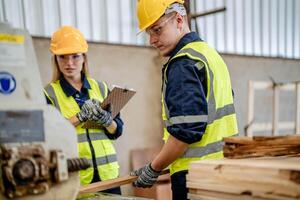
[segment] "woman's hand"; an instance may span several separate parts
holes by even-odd
[[[86,116],[88,120],[96,122],[96,123],[105,127],[109,127],[112,123],[113,119],[112,120],[111,110],[111,106],[108,106],[108,110],[107,111],[101,108],[100,103],[101,102],[96,99],[90,99],[86,101],[82,107],[82,113]]]

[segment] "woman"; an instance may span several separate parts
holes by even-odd
[[[50,51],[53,53],[52,62],[54,69],[52,81],[44,88],[48,103],[54,105],[62,114],[66,118],[74,125],[77,131],[79,156],[84,157],[90,160],[91,167],[85,170],[80,170],[80,176],[81,186],[95,182],[116,178],[119,176],[119,166],[117,161],[116,154],[112,141],[117,138],[122,134],[123,124],[119,114],[113,119],[110,112],[105,110],[100,107],[100,103],[105,99],[109,91],[106,83],[97,81],[89,77],[87,58],[88,45],[83,35],[79,30],[69,26],[63,26],[54,33],[51,39]],[[83,122],[88,120],[95,122],[103,127],[99,129],[86,129],[82,128]],[[110,193],[121,194],[120,187],[103,191]]]

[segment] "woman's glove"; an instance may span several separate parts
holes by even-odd
[[[88,120],[96,122],[96,123],[105,127],[107,127],[111,125],[112,123],[111,106],[108,106],[108,111],[105,110],[101,108],[100,104],[102,103],[96,99],[90,99],[86,101],[82,107],[83,113],[87,113],[87,118]]]
[[[92,109],[91,107],[92,105],[90,100],[87,100],[83,105],[80,111],[80,112],[77,113],[76,116],[79,120],[80,122],[84,122],[88,120],[92,114]]]

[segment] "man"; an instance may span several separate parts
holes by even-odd
[[[150,37],[150,44],[158,50],[162,56],[170,58],[163,68],[162,107],[162,117],[165,123],[164,134],[165,144],[160,152],[151,163],[138,170],[132,172],[131,174],[139,176],[133,186],[140,187],[150,187],[156,182],[157,178],[162,170],[169,166],[170,169],[173,199],[187,199],[186,176],[190,161],[209,159],[218,159],[223,157],[223,138],[238,134],[236,116],[234,108],[232,91],[229,74],[226,65],[218,53],[199,38],[195,32],[191,32],[188,26],[186,11],[183,5],[184,0],[138,0],[137,13],[140,31],[146,30]]]

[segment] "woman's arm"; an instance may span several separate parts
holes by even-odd
[[[74,116],[68,119],[74,127],[75,127],[81,123],[75,114]]]
[[[106,130],[109,132],[107,133],[114,134],[115,134],[117,129],[117,123],[113,120],[111,125],[107,127],[106,126]],[[75,114],[74,116],[68,119],[75,128],[77,126],[81,123]]]
[[[113,120],[111,125],[107,127],[106,126],[106,130],[109,132],[107,133],[114,134],[115,134],[117,129],[117,123]]]

